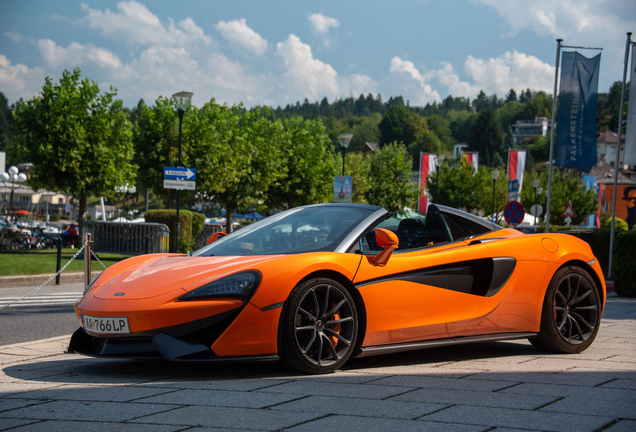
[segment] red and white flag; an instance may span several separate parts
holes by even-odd
[[[437,156],[429,153],[421,153],[420,158],[420,175],[419,182],[421,191],[422,191],[418,201],[418,213],[425,214],[431,198],[430,194],[428,193],[427,180],[428,176],[436,171]]]
[[[509,149],[508,168],[508,181],[511,182],[517,181],[517,192],[512,192],[509,186],[509,201],[517,201],[521,194],[526,161],[526,150],[517,150]]]
[[[468,164],[473,166],[475,171],[475,174],[478,170],[478,152],[462,152],[462,157],[464,161]]]

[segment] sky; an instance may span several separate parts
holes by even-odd
[[[314,101],[380,93],[384,101],[399,94],[412,105],[421,106],[452,96],[475,98],[480,90],[503,98],[512,87],[518,93],[527,88],[553,93],[557,37],[567,46],[602,47],[599,92],[607,92],[612,82],[622,80],[626,32],[636,32],[636,1],[632,0],[384,0],[345,1],[263,0],[115,1],[97,0],[20,1],[0,0],[0,90],[11,103],[21,98],[30,99],[39,93],[48,75],[57,83],[64,70],[81,69],[82,75],[98,83],[102,91],[115,87],[125,106],[135,107],[140,99],[151,105],[160,95],[167,97],[181,90],[194,92],[193,103],[199,107],[214,98],[218,103],[281,106],[306,99]],[[578,50],[591,58],[600,51]]]

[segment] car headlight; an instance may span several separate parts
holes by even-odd
[[[246,300],[251,297],[261,281],[261,274],[256,271],[246,271],[222,278],[209,283],[193,290],[178,298],[179,301],[192,300],[201,300],[218,297],[240,297]]]

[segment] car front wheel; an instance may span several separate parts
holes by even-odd
[[[352,354],[356,340],[358,328],[358,319],[355,304],[349,292],[339,283],[331,279],[317,278],[302,283],[295,287],[285,305],[282,323],[282,357],[284,362],[294,370],[304,373],[315,374],[330,373],[340,368]]]

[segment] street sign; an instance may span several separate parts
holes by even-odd
[[[192,168],[164,167],[164,179],[196,180],[196,169]]]
[[[188,190],[195,190],[196,183],[195,181],[181,180],[164,179],[163,187],[167,189]]]
[[[509,193],[514,192],[518,192],[518,190],[519,184],[517,179],[512,180],[508,181],[508,187]]]
[[[506,206],[504,212],[504,217],[507,223],[512,226],[516,226],[522,222],[525,215],[525,211],[523,207],[519,202],[515,201],[510,201]]]
[[[561,217],[568,218],[576,217],[576,215],[571,204],[572,203],[568,203],[565,208],[565,209],[561,215]]]
[[[542,206],[538,204],[533,204],[530,211],[530,214],[536,217],[537,217],[541,216],[543,212],[543,208]]]

